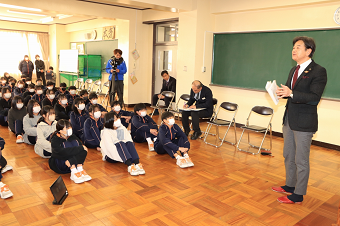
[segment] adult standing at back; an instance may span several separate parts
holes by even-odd
[[[160,94],[164,91],[171,91],[175,93],[176,93],[176,79],[170,76],[166,70],[165,70],[161,72],[161,75],[163,79],[162,87],[161,90],[159,94],[154,94],[153,96],[152,105],[154,106],[156,105],[159,98],[163,100],[164,100],[166,106],[169,106],[171,99]],[[155,109],[154,115],[159,115],[158,109]],[[174,98],[175,100],[175,97]]]
[[[39,55],[36,55],[35,58],[36,60],[35,61],[36,71],[37,79],[42,79],[44,87],[45,85],[46,87],[46,81],[44,73],[45,71],[45,65],[43,60],[41,60]]]
[[[34,66],[31,60],[30,61],[28,55],[25,55],[23,60],[19,63],[19,70],[21,71],[22,75],[23,75],[27,78],[33,79],[32,78],[32,73],[34,69]]]
[[[123,95],[124,85],[123,81],[124,79],[124,75],[127,71],[126,65],[124,60],[122,57],[122,52],[120,49],[116,49],[113,51],[114,55],[108,62],[106,66],[106,72],[110,74],[109,76],[110,86],[109,92],[110,94],[110,102],[114,101],[115,93],[117,93],[121,107],[123,103]]]
[[[299,203],[303,202],[303,197],[306,193],[310,170],[309,163],[310,148],[313,135],[318,130],[318,122],[317,107],[327,82],[327,73],[325,68],[315,63],[312,59],[316,46],[313,38],[303,36],[294,38],[293,42],[292,59],[297,62],[297,66],[293,67],[290,71],[287,82],[277,89],[277,95],[283,98],[287,98],[286,108],[283,119],[283,134],[284,140],[283,155],[285,159],[286,177],[286,182],[285,186],[277,187],[271,187],[274,191],[290,195],[278,198],[278,202],[290,204]]]

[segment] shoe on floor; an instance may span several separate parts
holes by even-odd
[[[6,165],[1,171],[2,175],[3,174],[8,171],[13,169],[13,167],[9,165]]]
[[[188,154],[185,154],[184,157],[186,161],[188,167],[193,167],[194,165],[191,159]]]
[[[2,199],[6,199],[13,196],[13,194],[9,189],[8,185],[4,184],[1,181],[0,183],[0,195]]]
[[[175,158],[177,159],[176,164],[181,168],[187,168],[188,166],[187,162],[185,158],[179,155]]]
[[[154,148],[154,143],[150,143],[149,145],[148,143],[149,151],[155,151]]]
[[[261,155],[271,155],[272,154],[271,151],[265,150],[261,150]]]
[[[293,193],[291,192],[289,192],[285,190],[280,186],[274,186],[273,185],[272,190],[279,193],[284,193],[290,195]]]
[[[135,176],[139,175],[139,173],[136,167],[135,168],[135,164],[131,164],[133,165],[128,166],[128,173],[129,171],[130,175]]]
[[[80,172],[82,177],[85,182],[88,181],[89,181],[93,178],[87,174],[85,170],[84,170]]]
[[[82,173],[81,172],[73,173],[71,171],[71,175],[70,179],[76,183],[76,184],[85,182],[82,176]]]
[[[135,166],[139,174],[140,175],[144,175],[145,173],[145,171],[142,164],[140,163],[138,164],[135,165]]]
[[[24,142],[23,139],[22,135],[18,135],[16,141],[16,143],[23,143]]]
[[[202,134],[202,132],[200,131],[198,132],[194,132],[192,136],[191,135],[191,140],[195,140],[199,138]]]
[[[286,204],[300,204],[303,202],[295,202],[291,200],[286,196],[282,196],[284,197],[279,197],[277,200],[278,202]]]

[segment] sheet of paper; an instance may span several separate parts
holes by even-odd
[[[184,109],[183,108],[181,109],[180,107],[179,111],[199,111],[207,109],[205,108],[200,108],[192,109],[188,108]]]
[[[276,93],[277,87],[276,80],[273,80],[273,82],[269,81],[267,83],[265,87],[265,88],[275,104],[276,105],[278,104],[279,100],[279,99]]]

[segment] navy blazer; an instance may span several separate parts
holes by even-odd
[[[187,105],[191,106],[192,105],[196,102],[196,108],[206,108],[207,111],[210,117],[213,113],[213,95],[211,89],[208,87],[203,85],[200,95],[198,100],[195,99],[195,94],[191,88],[190,97],[190,98],[188,102],[187,101]]]
[[[290,129],[297,131],[310,132],[316,132],[318,128],[317,106],[320,100],[325,87],[327,82],[327,74],[326,69],[312,61],[306,68],[302,74],[298,78],[292,90],[293,94],[293,98],[288,98],[284,115],[283,120],[283,124],[287,114],[288,118]],[[296,67],[293,67],[290,71],[286,84],[291,90],[291,83],[293,75],[295,71]]]

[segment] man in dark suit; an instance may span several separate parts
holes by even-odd
[[[164,100],[166,106],[169,106],[171,99],[171,98],[161,95],[162,92],[165,91],[171,91],[175,93],[176,93],[176,79],[170,76],[166,70],[165,70],[161,72],[161,75],[163,79],[162,90],[161,88],[160,94],[155,94],[153,96],[152,105],[154,106],[156,105],[159,98],[163,100]],[[154,115],[159,115],[158,109],[156,109],[154,113]],[[174,99],[175,101],[175,96]]]
[[[213,98],[212,91],[208,87],[203,85],[200,81],[196,80],[192,84],[192,88],[190,94],[190,98],[188,102],[182,107],[191,109],[202,108],[206,109],[199,111],[182,111],[182,126],[183,124],[185,134],[188,136],[190,132],[189,121],[189,115],[192,119],[192,124],[194,132],[190,139],[195,140],[202,134],[199,125],[199,118],[207,118],[212,116],[213,112]]]
[[[286,177],[286,185],[279,187],[271,187],[274,191],[288,194],[289,195],[278,198],[279,202],[288,204],[299,203],[303,202],[303,197],[306,193],[309,176],[309,162],[310,148],[313,135],[318,130],[318,124],[317,107],[327,82],[327,76],[326,69],[315,63],[312,59],[316,47],[313,38],[303,36],[294,38],[293,42],[292,59],[297,62],[297,66],[292,68],[287,81],[285,85],[281,85],[277,90],[277,95],[283,98],[287,98],[286,108],[283,119],[283,129],[284,145],[283,154],[285,159]]]
[[[25,76],[27,78],[31,78],[32,80],[32,73],[34,69],[34,64],[29,59],[28,55],[25,55],[23,60],[19,63],[19,67],[18,67],[24,77]]]

